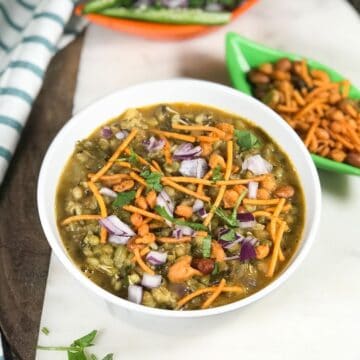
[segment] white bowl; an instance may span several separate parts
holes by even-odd
[[[119,307],[152,315],[169,317],[190,318],[213,315],[234,310],[254,302],[268,294],[275,289],[287,279],[301,263],[310,249],[317,231],[320,217],[321,205],[321,191],[318,175],[308,151],[294,131],[273,111],[255,99],[231,88],[209,82],[189,79],[174,79],[146,83],[130,87],[116,92],[96,102],[73,117],[61,130],[50,145],[42,164],[38,182],[37,197],[38,207],[41,223],[47,239],[54,252],[65,267],[79,282],[89,288],[92,292],[117,308]],[[103,123],[120,114],[128,108],[144,106],[159,103],[170,103],[172,102],[189,102],[205,104],[245,117],[262,128],[286,151],[297,170],[304,191],[306,208],[305,225],[300,245],[286,268],[272,283],[249,297],[230,304],[205,310],[185,311],[176,311],[151,308],[135,304],[118,297],[103,289],[84,276],[68,255],[62,243],[56,223],[55,210],[55,199],[58,182],[61,174],[67,161],[73,152],[76,141],[85,138]]]

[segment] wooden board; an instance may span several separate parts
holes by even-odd
[[[41,162],[49,144],[59,130],[71,116],[79,60],[84,36],[82,35],[54,57],[48,69],[42,90],[34,106],[17,150],[0,191],[0,327],[16,359],[27,360],[34,359],[49,262],[50,249],[41,228],[38,216],[36,202],[36,192],[37,180]]]

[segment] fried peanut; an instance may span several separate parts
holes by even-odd
[[[292,186],[288,185],[284,185],[277,188],[274,193],[275,196],[283,198],[290,198],[295,194],[295,190]]]

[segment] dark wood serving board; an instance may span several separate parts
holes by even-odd
[[[49,144],[57,132],[71,116],[76,81],[79,61],[84,36],[82,35],[55,56],[48,69],[42,90],[34,106],[3,184],[0,189],[0,325],[6,344],[5,355],[11,359],[32,360],[35,356],[35,352],[50,257],[50,249],[41,228],[39,221],[36,202],[36,192],[37,180],[41,162]]]

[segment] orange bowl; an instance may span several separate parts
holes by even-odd
[[[96,14],[82,14],[83,5],[77,6],[75,11],[76,15],[84,17],[91,22],[114,30],[128,33],[156,40],[180,40],[206,34],[219,28],[219,26],[189,25],[184,25],[168,24],[148,22],[139,21],[117,18]],[[247,0],[245,2],[232,12],[231,20],[233,20],[248,9],[259,0]]]

